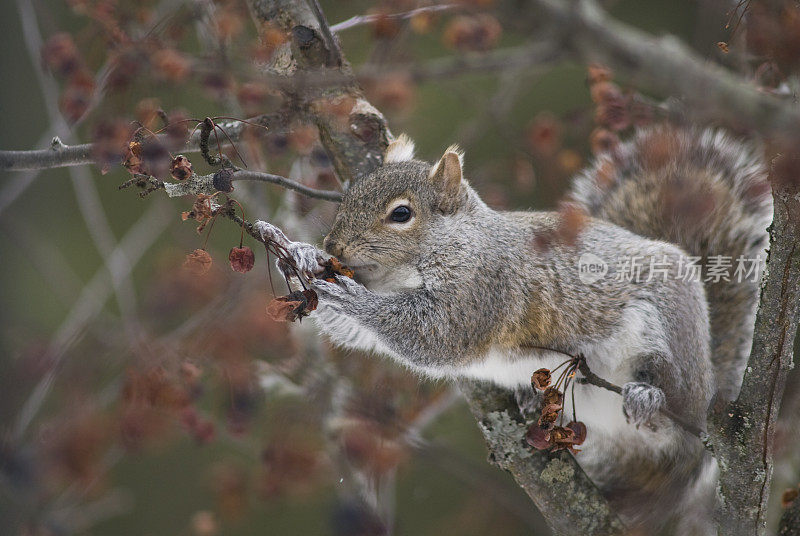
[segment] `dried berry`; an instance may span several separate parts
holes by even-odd
[[[183,112],[177,111],[170,113],[167,117],[167,123],[164,129],[167,145],[175,150],[178,150],[183,147],[188,139],[189,133],[189,124],[187,118]]]
[[[612,79],[612,74],[611,70],[604,66],[600,64],[589,64],[587,71],[588,71],[587,78],[590,85],[596,84],[600,82],[606,82]]]
[[[141,143],[140,156],[144,172],[155,177],[164,177],[168,172],[172,163],[172,159],[169,150],[159,141],[153,138],[151,138]]]
[[[222,168],[215,173],[212,180],[214,188],[219,191],[228,193],[234,190],[232,179],[234,172],[232,168]]]
[[[210,442],[214,439],[215,433],[215,428],[214,423],[210,420],[201,418],[197,410],[194,406],[188,406],[181,410],[179,417],[181,422],[198,444],[202,445]]]
[[[335,276],[338,275],[348,277],[352,279],[354,276],[354,271],[342,263],[333,256],[321,264],[323,265],[324,271],[316,277],[332,283],[336,282]]]
[[[180,181],[186,180],[188,178],[192,175],[192,165],[188,158],[183,155],[178,155],[171,161],[170,172],[173,178]]]
[[[375,18],[372,21],[373,36],[377,39],[391,39],[397,36],[401,32],[402,27],[399,23],[398,19],[385,12],[374,13]]]
[[[193,204],[191,212],[182,212],[182,221],[185,221],[190,218],[199,222],[197,229],[198,234],[202,233],[206,225],[211,222],[215,214],[214,208],[212,204],[212,196],[204,194],[198,194]]]
[[[407,73],[389,73],[382,77],[380,80],[365,86],[365,90],[369,93],[370,98],[383,108],[389,108],[395,110],[403,110],[409,107],[413,104],[415,97],[415,87],[411,76]]]
[[[572,421],[565,426],[574,432],[574,445],[581,445],[585,441],[587,434],[587,430],[586,426],[583,422],[577,421]]]
[[[606,127],[614,131],[620,131],[625,129],[630,126],[631,120],[628,103],[625,99],[620,100],[612,100],[598,104],[595,116],[595,120],[598,124]]]
[[[562,125],[558,118],[547,112],[542,112],[535,117],[528,127],[527,137],[529,145],[535,153],[544,157],[549,157],[555,154],[562,144]]]
[[[91,103],[94,91],[94,84],[92,78],[87,76],[73,76],[67,84],[63,92],[59,101],[59,108],[66,120],[71,124],[77,122],[87,111]]]
[[[94,125],[92,133],[93,145],[92,153],[100,166],[110,166],[119,163],[126,155],[130,131],[127,122],[116,120],[102,120]]]
[[[550,404],[543,407],[542,411],[538,424],[543,427],[552,425],[558,418],[563,407],[557,404]]]
[[[531,383],[534,388],[539,390],[543,390],[550,386],[551,380],[551,373],[549,369],[545,368],[541,368],[534,372],[531,378]]]
[[[553,405],[561,405],[563,402],[563,395],[557,388],[553,387],[549,387],[544,390],[543,396],[543,402],[542,402],[544,406]]]
[[[126,167],[138,166],[141,165],[141,156],[142,150],[141,143],[137,141],[130,141],[128,144],[127,150],[123,164]]]
[[[444,29],[443,40],[448,47],[457,49],[461,51],[472,51],[485,52],[495,47],[502,33],[502,27],[498,20],[489,14],[483,13],[475,15],[462,15],[453,18]]]
[[[280,322],[292,322],[299,318],[301,319],[317,308],[318,302],[318,298],[315,291],[309,289],[301,291],[295,291],[286,296],[279,297],[272,300],[267,306],[267,314],[274,320]]]
[[[183,267],[195,275],[202,275],[206,273],[210,270],[212,263],[212,259],[209,253],[203,249],[195,249],[192,253],[188,254],[184,260]]]
[[[550,440],[553,445],[553,451],[562,450],[571,450],[569,451],[575,453],[578,451],[574,448],[576,435],[573,429],[557,426],[550,431]]]
[[[571,175],[579,171],[582,166],[582,159],[579,153],[571,149],[562,149],[557,154],[556,159],[561,170],[567,175]]]
[[[262,105],[269,95],[268,87],[263,84],[255,82],[249,82],[241,85],[241,86],[237,92],[237,99],[240,104],[246,108],[254,109]]]
[[[189,59],[185,57],[182,53],[173,49],[165,48],[157,51],[153,56],[152,62],[156,70],[162,77],[171,82],[176,83],[180,82],[186,79],[191,72],[191,65]]]
[[[624,97],[620,89],[616,84],[609,82],[598,82],[600,83],[593,84],[590,89],[590,96],[593,102],[597,104],[620,102],[624,101]]]
[[[525,437],[527,443],[534,448],[538,450],[543,450],[547,449],[552,445],[550,441],[550,428],[542,428],[539,424],[535,423],[529,427]]]
[[[429,34],[433,29],[437,18],[435,14],[429,11],[422,12],[419,12],[412,16],[409,22],[409,26],[414,33],[421,34]]]
[[[221,39],[224,40],[230,39],[239,35],[243,28],[243,23],[241,17],[237,14],[229,10],[222,10],[215,15],[215,28],[217,36]]]
[[[250,247],[246,246],[242,247],[235,247],[230,250],[229,257],[230,266],[234,271],[242,273],[247,273],[253,268],[255,260],[254,253]]]
[[[53,72],[63,76],[67,76],[75,72],[82,64],[78,50],[71,36],[66,33],[58,33],[48,39],[41,51],[43,61],[48,68]]]

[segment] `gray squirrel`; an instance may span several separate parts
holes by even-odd
[[[312,315],[319,329],[340,346],[387,355],[428,378],[485,380],[510,389],[530,390],[531,374],[540,367],[555,368],[567,354],[584,356],[592,373],[623,387],[622,396],[592,385],[575,384],[575,411],[587,428],[587,438],[576,458],[630,528],[643,534],[709,535],[715,497],[716,465],[699,440],[659,410],[665,408],[696,428],[704,429],[711,400],[731,400],[737,395],[751,341],[756,303],[772,211],[764,164],[754,148],[715,130],[658,127],[638,132],[633,139],[612,149],[574,179],[569,199],[589,216],[571,240],[560,239],[562,215],[552,212],[501,212],[488,207],[463,177],[463,153],[452,145],[435,165],[414,159],[414,144],[403,135],[387,147],[383,166],[347,189],[322,251],[311,245],[288,241],[280,230],[265,222],[256,223],[263,236],[282,242],[319,296],[319,307]],[[335,283],[312,278],[331,254],[355,270],[355,280],[340,276]],[[564,414],[572,415],[571,398],[566,396]],[[703,268],[687,278],[691,265]],[[744,261],[752,265],[735,276]]]

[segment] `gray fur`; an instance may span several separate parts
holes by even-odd
[[[648,423],[666,404],[666,398],[664,392],[659,388],[644,382],[628,382],[622,386],[623,406],[623,410],[628,421],[637,426]]]
[[[526,418],[534,417],[541,408],[542,400],[542,396],[539,391],[535,390],[530,386],[522,386],[514,390],[514,397],[521,414]]]
[[[589,367],[600,376],[624,387],[623,398],[590,385],[576,385],[577,407],[588,427],[587,442],[577,459],[630,525],[652,535],[672,528],[675,534],[706,534],[714,486],[697,484],[711,462],[700,443],[657,411],[665,406],[688,422],[703,428],[709,403],[721,381],[727,394],[733,391],[742,347],[749,343],[756,285],[742,289],[726,284],[709,287],[715,353],[712,364],[709,312],[702,283],[677,277],[678,259],[686,255],[673,241],[693,252],[752,252],[764,246],[765,201],[745,198],[745,183],[757,180],[760,168],[749,152],[733,163],[730,142],[718,135],[682,132],[678,149],[661,169],[644,172],[636,167],[638,139],[619,150],[618,172],[610,189],[599,188],[590,170],[576,180],[574,198],[600,219],[590,219],[571,245],[558,240],[559,215],[553,213],[499,212],[487,207],[464,180],[456,192],[437,182],[439,176],[453,177],[452,172],[431,174],[432,165],[414,160],[387,164],[349,188],[325,243],[327,250],[355,268],[357,281],[341,278],[336,284],[313,280],[321,304],[312,318],[338,345],[386,354],[422,374],[438,378],[466,377],[490,380],[513,389],[527,384],[533,371],[564,358],[533,347],[544,347],[586,356]],[[735,202],[717,205],[703,227],[658,217],[663,184],[685,176],[713,179],[712,193]],[[670,262],[666,280],[649,276],[646,268],[637,282],[619,278],[618,259],[634,257]],[[591,283],[581,281],[577,260],[589,253],[608,262],[608,274]],[[415,217],[403,226],[390,223],[385,214],[400,198],[411,205]],[[317,258],[324,253],[311,247],[294,249],[299,256]],[[385,283],[403,279],[394,291]]]
[[[707,265],[709,258],[717,255],[765,259],[768,240],[766,229],[772,218],[772,202],[767,181],[767,169],[757,147],[737,141],[720,130],[691,130],[672,132],[667,143],[671,145],[668,164],[656,170],[647,170],[640,155],[651,144],[663,143],[664,129],[640,131],[633,141],[624,144],[614,153],[601,156],[592,167],[576,178],[573,184],[572,197],[586,208],[590,214],[621,226],[643,236],[678,244],[692,255],[700,256],[702,265]],[[710,313],[712,356],[720,399],[733,400],[738,393],[752,338],[759,285],[758,281],[739,282],[722,280],[705,284]],[[610,163],[614,172],[604,177],[610,184],[598,180],[599,170]]]

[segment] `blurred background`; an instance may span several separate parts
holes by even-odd
[[[228,220],[210,224],[198,235],[196,221],[181,221],[193,199],[169,199],[159,190],[144,198],[117,187],[131,177],[123,166],[98,166],[1,174],[0,179],[0,534],[28,535],[73,534],[157,535],[340,534],[476,535],[549,534],[531,502],[507,474],[487,464],[485,446],[474,420],[452,385],[419,380],[381,358],[337,351],[304,324],[275,323],[264,311],[272,295],[264,252],[245,234],[245,242],[256,251],[256,267],[245,275],[230,270],[227,251],[239,244],[240,230]],[[375,15],[368,23],[344,24],[338,33],[344,53],[362,79],[367,98],[385,114],[393,133],[407,132],[417,143],[419,157],[433,161],[454,141],[466,150],[466,175],[488,203],[498,208],[555,209],[572,175],[587,163],[600,140],[591,134],[603,123],[589,93],[586,66],[554,61],[531,67],[496,60],[491,68],[475,70],[465,62],[524,45],[532,36],[498,14],[492,0],[470,1],[400,19],[385,16],[428,5],[423,2],[332,0],[320,2],[332,26],[358,15]],[[249,117],[276,109],[281,100],[252,66],[266,55],[244,0],[7,0],[0,3],[1,149],[45,148],[56,134],[67,144],[117,136],[125,141],[131,120],[159,129],[158,109],[172,118]],[[677,35],[701,54],[719,59],[730,4],[717,0],[614,0],[603,2],[614,17],[653,33]],[[253,130],[236,144],[250,168],[287,176],[321,189],[339,187],[314,128],[297,123],[278,133]],[[268,219],[292,231],[292,238],[320,242],[336,210],[332,203],[304,198],[270,185],[238,183],[231,197],[243,204],[248,219]],[[775,489],[797,480],[798,460],[780,446],[798,440],[796,431],[780,429]],[[203,276],[183,269],[186,254],[205,246],[214,262]],[[800,409],[796,371],[785,401],[785,412]],[[211,170],[199,157],[188,155],[197,170]],[[631,129],[628,123],[611,128],[623,138]]]

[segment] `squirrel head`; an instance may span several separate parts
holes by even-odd
[[[390,275],[391,270],[414,266],[421,253],[420,244],[443,220],[475,207],[477,196],[462,177],[463,155],[456,145],[449,147],[435,166],[414,159],[414,143],[403,134],[387,147],[383,166],[354,184],[345,193],[331,230],[323,242],[325,250],[355,269],[365,282]]]

